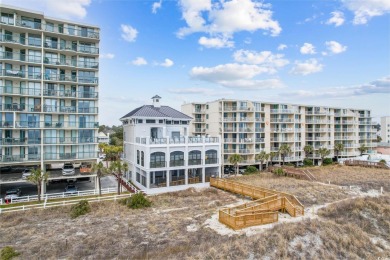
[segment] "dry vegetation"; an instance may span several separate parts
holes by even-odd
[[[146,259],[273,259],[278,258],[309,259],[355,259],[360,258],[373,259],[390,257],[390,239],[389,235],[390,225],[390,197],[386,195],[375,198],[363,198],[351,199],[330,205],[319,211],[319,217],[291,223],[279,223],[267,229],[259,229],[251,235],[244,232],[234,232],[229,236],[219,234],[205,223],[217,212],[217,208],[235,203],[242,198],[220,190],[212,188],[199,191],[194,189],[151,197],[153,204],[151,208],[136,210],[129,209],[116,202],[106,202],[91,204],[92,208],[91,213],[72,220],[69,215],[70,207],[58,208],[0,215],[0,248],[10,245],[22,254],[21,259]],[[337,187],[283,177],[277,177],[263,173],[259,175],[236,177],[238,181],[289,192],[297,196],[306,206],[326,203],[335,200],[352,197],[348,190],[344,190]]]
[[[356,185],[361,187],[363,191],[374,189],[379,190],[382,186],[386,191],[390,191],[390,169],[379,169],[362,167],[354,166],[345,166],[335,165],[337,166],[315,167],[309,168],[312,174],[320,181],[328,183],[329,180],[332,184],[349,186],[352,185]]]
[[[326,185],[321,184],[304,180],[295,179],[291,177],[281,177],[271,173],[267,172],[262,172],[261,174],[253,175],[246,176],[234,177],[232,179],[242,183],[258,186],[285,192],[290,193],[294,195],[300,200],[303,205],[307,207],[309,206],[333,202],[334,201],[343,199],[352,196],[347,190],[344,190],[339,187]]]

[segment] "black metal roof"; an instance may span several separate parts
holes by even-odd
[[[154,107],[156,106],[150,105],[144,105],[133,110],[121,118],[121,119],[131,117],[141,117],[162,118],[167,118],[178,119],[191,120],[192,118],[181,112],[168,106]]]

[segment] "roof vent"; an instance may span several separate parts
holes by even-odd
[[[161,105],[160,106],[160,101],[161,97],[157,95],[156,95],[152,97],[153,102],[153,106],[156,107],[160,107]]]

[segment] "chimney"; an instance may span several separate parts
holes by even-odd
[[[152,97],[153,102],[153,106],[157,108],[161,107],[160,106],[160,101],[161,97],[157,95],[153,96],[155,97]]]

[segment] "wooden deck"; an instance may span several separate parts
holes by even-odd
[[[251,197],[254,201],[242,204],[238,206],[223,209],[219,210],[219,221],[233,229],[236,230],[251,226],[273,223],[278,221],[278,211],[286,212],[292,216],[295,217],[304,215],[304,207],[295,196],[287,193],[277,191],[245,184],[229,180],[216,178],[210,178],[210,184],[211,186],[245,196]]]
[[[345,160],[344,163],[345,165],[350,166],[359,166],[363,167],[376,168],[389,169],[389,168],[386,164],[377,162],[364,161],[360,160]]]

